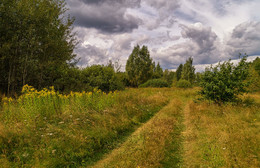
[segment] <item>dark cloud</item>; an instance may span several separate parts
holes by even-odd
[[[80,59],[78,63],[79,66],[87,66],[98,63],[101,64],[106,64],[108,62],[108,58],[106,52],[103,50],[95,46],[89,45],[84,45],[86,46],[81,45],[77,50],[77,55],[80,55]]]
[[[210,27],[204,27],[201,23],[197,23],[192,25],[181,25],[182,30],[181,34],[183,38],[189,39],[188,41],[170,46],[162,51],[157,51],[159,54],[157,59],[161,61],[164,67],[169,68],[176,69],[180,63],[185,63],[185,60],[189,57],[193,57],[195,64],[208,64],[215,63],[219,61],[224,61],[230,59],[237,59],[239,53],[247,53],[249,56],[260,55],[260,22],[245,22],[235,27],[232,32],[229,38],[223,43],[220,42],[217,36]]]
[[[231,35],[231,37],[227,42],[227,52],[234,57],[238,55],[239,52],[243,53],[247,53],[250,56],[256,55],[260,55],[260,22],[245,22],[241,24],[237,26],[236,26]]]
[[[201,23],[197,23],[191,26],[181,25],[182,31],[181,33],[183,38],[188,38],[198,46],[197,56],[198,55],[205,53],[208,53],[216,49],[216,45],[215,44],[217,37],[217,35],[212,31],[210,27],[204,27]]]
[[[260,55],[260,22],[246,22],[235,27],[229,37],[227,30],[240,22],[239,15],[234,22],[228,19],[232,16],[232,12],[241,3],[241,18],[248,18],[246,11],[248,6],[242,7],[242,3],[249,4],[246,0],[225,0],[221,1],[215,0],[210,1],[198,0],[180,1],[182,0],[66,0],[69,8],[69,13],[76,18],[75,27],[80,44],[76,52],[81,59],[78,65],[106,64],[110,59],[114,61],[119,59],[123,67],[135,44],[147,45],[154,60],[160,62],[163,68],[172,69],[176,69],[180,63],[184,63],[188,57],[193,57],[195,64],[209,64],[237,57],[239,52],[245,52],[249,55]],[[201,6],[206,10],[200,12]],[[215,26],[213,29],[209,26]],[[213,30],[217,31],[217,35]]]
[[[171,1],[167,0],[144,0],[147,4],[157,9],[163,9],[165,12],[165,10],[170,11],[168,10],[173,10],[180,7],[180,1],[178,0],[169,0]]]
[[[142,0],[142,2],[143,2],[149,6],[153,7],[158,13],[158,15],[156,19],[151,21],[144,21],[145,26],[150,30],[156,29],[157,28],[162,25],[167,27],[169,28],[176,23],[176,18],[173,16],[172,15],[175,10],[180,7],[180,0]]]
[[[67,0],[68,6],[70,9],[70,14],[76,18],[75,22],[75,26],[78,26],[88,28],[94,28],[104,33],[119,33],[130,32],[134,29],[138,28],[139,24],[140,24],[141,20],[127,13],[127,8],[139,7],[140,3],[140,0],[131,1],[121,0],[96,0],[98,1],[92,0]]]
[[[114,5],[118,6],[118,5],[122,7],[127,7],[131,8],[135,7],[140,6],[140,4],[141,0],[130,0],[132,1],[128,0],[79,0],[82,2],[86,4],[97,5],[108,4],[112,6]]]
[[[162,51],[161,52],[157,59],[163,60],[162,61],[164,66],[168,68],[172,68],[174,69],[181,63],[185,63],[186,59],[190,58],[191,56],[194,60],[194,64],[198,64],[213,63],[217,61],[221,57],[220,44],[218,40],[217,35],[212,31],[210,27],[206,27],[204,26],[200,23],[195,23],[197,24],[189,25],[183,25],[179,26],[182,28],[181,34],[184,39],[188,39],[189,40],[182,43],[176,44],[175,44],[169,47]]]

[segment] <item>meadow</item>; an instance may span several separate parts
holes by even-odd
[[[55,91],[53,87],[48,88],[38,91],[31,86],[25,85],[20,96],[15,99],[3,97],[1,101],[0,118],[0,161],[1,167],[97,167],[103,168],[124,167],[134,168],[141,167],[165,167],[169,168],[176,167],[260,167],[260,93],[252,93],[241,96],[241,102],[218,105],[211,102],[198,100],[197,92],[201,89],[197,88],[184,89],[176,88],[129,88],[125,90],[106,93],[96,89],[92,92],[72,92],[68,94],[62,94]]]

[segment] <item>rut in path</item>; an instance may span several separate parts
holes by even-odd
[[[183,104],[180,100],[174,99],[162,109],[152,118],[146,123],[136,130],[121,146],[105,156],[105,158],[97,162],[92,168],[101,168],[123,167],[125,168],[148,167],[150,168],[167,167],[169,166],[164,166],[163,162],[164,162],[167,154],[167,150],[169,143],[172,139],[172,134],[175,130],[175,125],[179,122],[175,115],[179,115],[183,108]],[[167,165],[169,165],[169,160],[166,159]],[[182,143],[181,141],[177,143]]]

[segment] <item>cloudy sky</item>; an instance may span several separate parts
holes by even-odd
[[[108,60],[117,61],[122,65],[123,71],[127,59],[135,45],[147,45],[151,56],[156,62],[160,62],[161,66],[165,69],[175,69],[189,57],[194,58],[194,64],[199,71],[204,69],[205,65],[211,64],[230,59],[237,59],[239,52],[248,54],[251,59],[260,55],[260,0],[157,0],[66,0],[69,14],[75,17],[74,29],[77,33],[79,44],[75,52],[80,60],[78,65],[83,67],[95,64],[107,64]]]

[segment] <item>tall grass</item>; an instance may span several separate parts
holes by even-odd
[[[60,114],[68,109],[71,111],[81,111],[83,112],[88,110],[101,111],[108,107],[111,107],[115,102],[117,94],[116,92],[113,93],[111,92],[107,94],[99,90],[95,90],[92,92],[72,92],[68,95],[64,95],[54,91],[54,87],[46,88],[40,91],[35,90],[32,86],[25,85],[22,90],[22,94],[19,98],[15,100],[11,98],[6,98],[6,97],[2,99],[3,104],[2,105],[2,116],[5,122],[30,122],[38,117],[43,118],[49,119],[55,116]]]
[[[133,131],[139,125],[144,122],[152,116],[168,102],[167,96],[158,89],[128,89],[122,92],[112,92],[107,94],[97,90],[87,93],[83,92],[79,93],[72,92],[68,95],[64,95],[54,91],[54,88],[48,88],[38,91],[28,85],[23,88],[23,94],[17,99],[3,98],[1,107],[0,116],[0,164],[6,167],[72,167],[87,166],[101,158],[103,154],[113,149],[122,139],[126,135]]]
[[[172,88],[157,88],[127,89],[121,92],[112,92],[107,94],[97,90],[87,93],[72,92],[66,95],[55,92],[53,88],[48,88],[38,91],[29,86],[25,86],[22,95],[16,99],[4,97],[1,102],[0,117],[0,167],[139,167],[260,167],[260,110],[260,97],[258,93],[241,96],[242,101],[235,104],[228,104],[218,105],[204,101],[193,101],[199,88],[188,89]]]
[[[252,99],[255,97],[259,97],[259,95],[250,95],[251,98],[246,97],[240,104],[226,104],[221,106],[213,104],[210,104],[203,102],[198,103],[190,102],[187,109],[185,110],[186,126],[186,130],[184,134],[186,138],[184,159],[185,161],[185,167],[260,167],[260,133],[260,120],[259,99]]]
[[[194,95],[198,89],[180,89],[173,88],[169,89],[161,89],[162,92],[167,92],[171,100],[166,106],[162,109],[151,119],[140,127],[118,148],[110,153],[103,159],[98,162],[92,168],[114,168],[118,167],[131,168],[154,168],[167,167],[171,168],[176,167],[180,167],[183,162],[182,153],[183,155],[183,145],[182,147],[183,139],[182,132],[184,127],[182,123],[183,118],[182,111],[183,107],[185,106],[187,101],[191,99]]]

